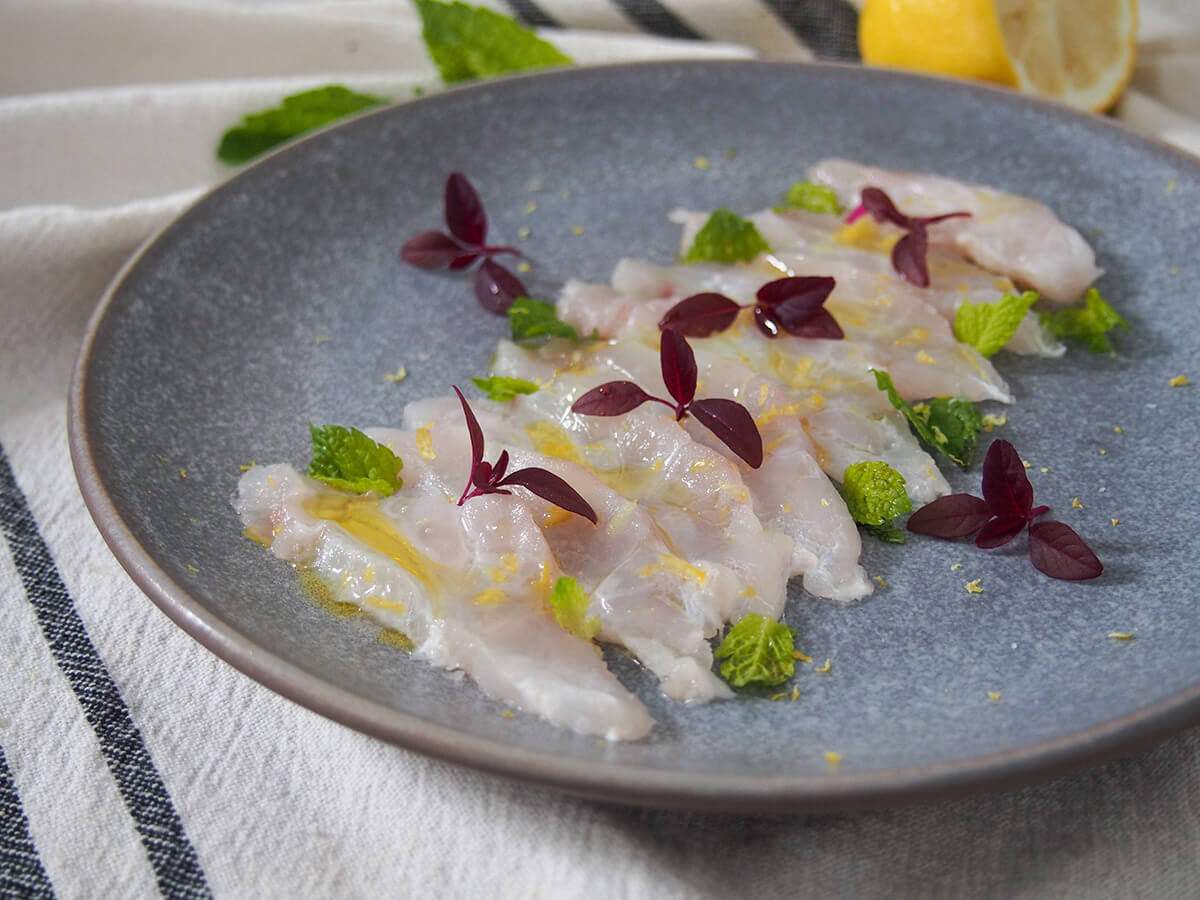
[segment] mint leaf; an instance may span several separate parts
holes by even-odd
[[[927,449],[939,452],[964,469],[968,468],[977,442],[977,436],[982,427],[982,417],[974,403],[956,398],[938,398],[916,408],[905,402],[899,394],[890,375],[884,371],[872,369],[878,389],[885,392],[891,405],[904,414],[910,425]]]
[[[887,523],[878,526],[864,525],[863,530],[870,535],[884,542],[899,544],[905,544],[907,541],[906,532],[892,524]]]
[[[748,613],[734,625],[714,652],[716,658],[722,661],[720,671],[723,678],[733,687],[776,686],[791,678],[795,669],[793,632],[787,625],[757,613]]]
[[[984,357],[990,357],[1002,348],[1014,334],[1030,308],[1039,298],[1037,293],[1030,291],[1018,296],[1007,292],[995,303],[973,303],[966,301],[959,307],[955,315],[954,332],[957,339],[972,346]]]
[[[587,617],[588,599],[586,594],[573,577],[561,576],[555,582],[550,593],[550,602],[556,621],[565,630],[585,640],[591,640],[600,630],[601,625],[599,616]]]
[[[863,461],[847,467],[843,479],[841,492],[851,516],[855,521],[868,526],[882,526],[896,517],[912,510],[912,505],[904,486],[906,482],[902,475],[882,461]]]
[[[788,190],[782,205],[775,208],[778,213],[790,208],[798,208],[817,213],[840,214],[841,210],[836,193],[828,186],[806,181],[795,182]]]
[[[225,132],[217,149],[217,157],[228,165],[239,165],[288,140],[352,114],[389,102],[386,98],[356,93],[340,85],[330,85],[293,95],[284,98],[280,106],[246,115],[239,124]]]
[[[428,51],[444,82],[450,84],[466,80],[492,77],[514,72],[572,64],[573,60],[559,51],[551,44],[506,16],[488,9],[459,2],[446,3],[435,0],[414,0],[423,24],[422,34]]]
[[[372,491],[386,497],[403,485],[398,473],[403,467],[402,461],[389,449],[356,429],[330,425],[319,428],[309,423],[313,446],[313,456],[306,474],[331,486],[357,493]]]
[[[553,304],[526,297],[518,297],[506,312],[510,322],[512,340],[516,342],[529,342],[555,337],[564,337],[579,342],[581,338],[573,327],[558,320]]]
[[[723,208],[717,208],[696,235],[684,258],[685,264],[708,261],[730,263],[750,261],[761,252],[770,252],[770,247],[752,223]]]
[[[1128,331],[1128,323],[1101,296],[1095,288],[1089,288],[1085,295],[1083,306],[1042,312],[1039,317],[1041,324],[1058,337],[1066,338],[1082,344],[1093,353],[1111,353],[1114,349],[1107,333],[1117,327]]]
[[[534,393],[540,388],[537,384],[523,379],[492,375],[486,378],[480,377],[472,377],[472,382],[493,401],[504,402],[511,400],[518,395],[525,395]]]

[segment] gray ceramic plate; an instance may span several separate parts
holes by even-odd
[[[333,719],[416,751],[592,796],[639,803],[754,810],[812,810],[888,803],[1026,781],[1131,750],[1199,718],[1200,606],[1197,602],[1197,389],[1167,386],[1180,373],[1200,382],[1200,316],[1194,210],[1200,202],[1200,166],[1105,123],[989,89],[853,68],[735,62],[658,64],[572,70],[474,86],[388,109],[314,136],[251,167],[199,202],[141,252],[114,284],[90,326],[71,395],[71,446],[84,497],[116,555],[154,602],[212,651],[273,689]],[[307,420],[367,425],[398,423],[403,404],[480,373],[505,324],[476,307],[467,277],[417,271],[398,262],[397,247],[415,231],[440,225],[442,181],[450,170],[467,172],[485,197],[495,238],[510,241],[527,225],[532,287],[547,297],[569,276],[604,280],[621,254],[671,259],[678,234],[665,215],[675,205],[751,210],[772,204],[809,163],[829,154],[960,177],[1043,199],[1090,237],[1107,272],[1100,286],[1131,322],[1114,358],[1074,350],[1061,360],[998,359],[1019,398],[1002,432],[1027,457],[1038,498],[1086,536],[1108,567],[1100,580],[1082,585],[1051,581],[1031,568],[1018,545],[991,553],[927,539],[901,547],[868,542],[864,563],[888,585],[851,609],[815,601],[794,587],[787,616],[812,656],[833,661],[829,674],[800,671],[797,703],[756,697],[691,709],[666,702],[626,658],[612,664],[649,705],[659,724],[647,741],[613,745],[559,731],[532,717],[507,718],[479,691],[380,643],[366,620],[335,618],[305,597],[292,570],[243,537],[229,502],[243,462],[308,461]],[[978,489],[978,470],[958,479],[959,489]],[[410,374],[400,384],[382,378],[402,364]],[[841,769],[831,770],[824,752],[841,753]]]

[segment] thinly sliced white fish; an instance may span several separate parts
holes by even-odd
[[[781,212],[765,211],[751,217],[782,263],[797,275],[844,273],[850,267],[858,273],[858,281],[874,279],[873,292],[878,298],[894,292],[915,293],[952,325],[957,311],[963,302],[996,303],[1007,293],[1020,292],[1012,280],[981,268],[944,247],[931,247],[928,257],[932,285],[919,290],[905,282],[894,270],[890,258],[891,241],[900,236],[897,230],[882,231],[872,240],[851,243],[843,236],[854,233],[836,216],[814,214],[800,210]],[[1058,357],[1067,349],[1041,326],[1035,313],[1030,311],[1004,348],[1019,354]]]
[[[560,569],[526,507],[502,495],[483,497],[461,508],[420,474],[393,496],[381,501],[333,491],[283,465],[251,468],[240,480],[235,506],[244,523],[279,557],[314,572],[339,602],[353,603],[383,625],[403,631],[413,642],[416,656],[444,669],[462,669],[493,699],[542,716],[557,725],[612,740],[637,739],[648,733],[653,723],[644,706],[610,673],[592,644],[565,631],[542,609],[538,586],[552,583]],[[503,590],[491,577],[492,570],[504,572],[511,590]]]
[[[789,397],[788,405],[813,442],[818,463],[828,476],[839,482],[849,464],[869,460],[884,460],[904,477],[912,501],[923,504],[949,492],[949,486],[935,464],[912,435],[903,416],[889,405],[853,342],[780,338],[770,339],[740,318],[730,330],[708,338],[690,340],[700,365],[710,365],[716,356],[740,364],[783,388]],[[565,288],[558,307],[560,318],[579,327],[583,318],[603,336],[652,345],[657,342],[657,321],[684,293],[694,293],[694,282],[679,290],[678,279],[688,279],[699,266],[663,267],[623,259],[614,278],[622,287],[657,299],[639,301],[633,296],[599,286],[574,281]],[[546,361],[545,377],[553,372],[553,365]],[[711,274],[698,276],[706,280],[718,277],[710,268]]]
[[[611,490],[582,465],[522,449],[520,442],[497,439],[517,436],[496,407],[484,401],[473,404],[487,440],[495,448],[507,443],[511,472],[529,466],[544,468],[563,478],[584,497],[598,515],[597,526],[520,488],[513,488],[512,501],[524,505],[540,528],[541,535],[564,573],[577,579],[589,597],[589,614],[600,618],[600,639],[621,644],[633,651],[660,680],[663,691],[676,700],[698,702],[731,696],[729,688],[712,671],[712,651],[707,639],[725,622],[721,615],[744,585],[736,573],[717,562],[691,556],[683,558],[644,508]],[[423,465],[440,480],[442,491],[459,492],[471,465],[470,443],[457,397],[426,400],[410,405],[405,414],[407,423],[422,422],[419,449]],[[389,446],[403,440],[404,432],[378,428],[370,435]],[[471,498],[463,507],[470,507],[482,498]],[[773,573],[777,583],[782,583],[783,574]]]
[[[809,179],[830,186],[848,208],[857,205],[861,190],[869,185],[885,190],[902,213],[913,216],[932,216],[955,211],[970,211],[971,218],[955,218],[929,227],[930,242],[954,248],[983,267],[1027,285],[1054,302],[1075,303],[1102,272],[1095,264],[1094,252],[1077,230],[1063,223],[1048,207],[1031,199],[938,176],[877,168],[842,159],[826,159],[809,168]]]

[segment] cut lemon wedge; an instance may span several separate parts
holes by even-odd
[[[866,0],[859,21],[859,46],[865,63],[999,83],[1081,109],[1101,111],[1115,103],[1132,74],[1136,54],[1137,0]]]

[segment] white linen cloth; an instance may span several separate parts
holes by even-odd
[[[422,757],[354,732],[284,700],[226,665],[167,620],[126,577],[93,527],[74,483],[64,431],[66,385],[87,318],[110,278],[142,240],[229,172],[212,155],[222,131],[246,112],[275,104],[285,94],[332,81],[397,97],[437,81],[407,3],[129,2],[110,0],[0,0],[0,525],[0,866],[0,894],[64,896],[372,897],[1013,896],[1200,896],[1200,730],[1194,729],[1124,761],[1033,787],[910,809],[774,820],[609,807],[531,788]],[[648,58],[755,55],[807,59],[809,51],[768,0],[674,0],[666,5],[545,0],[535,6],[567,28],[546,35],[581,63]],[[1118,114],[1132,125],[1200,154],[1200,10],[1189,0],[1144,0],[1141,63]],[[631,7],[667,9],[668,33],[688,31],[726,43],[668,40],[640,34]]]

